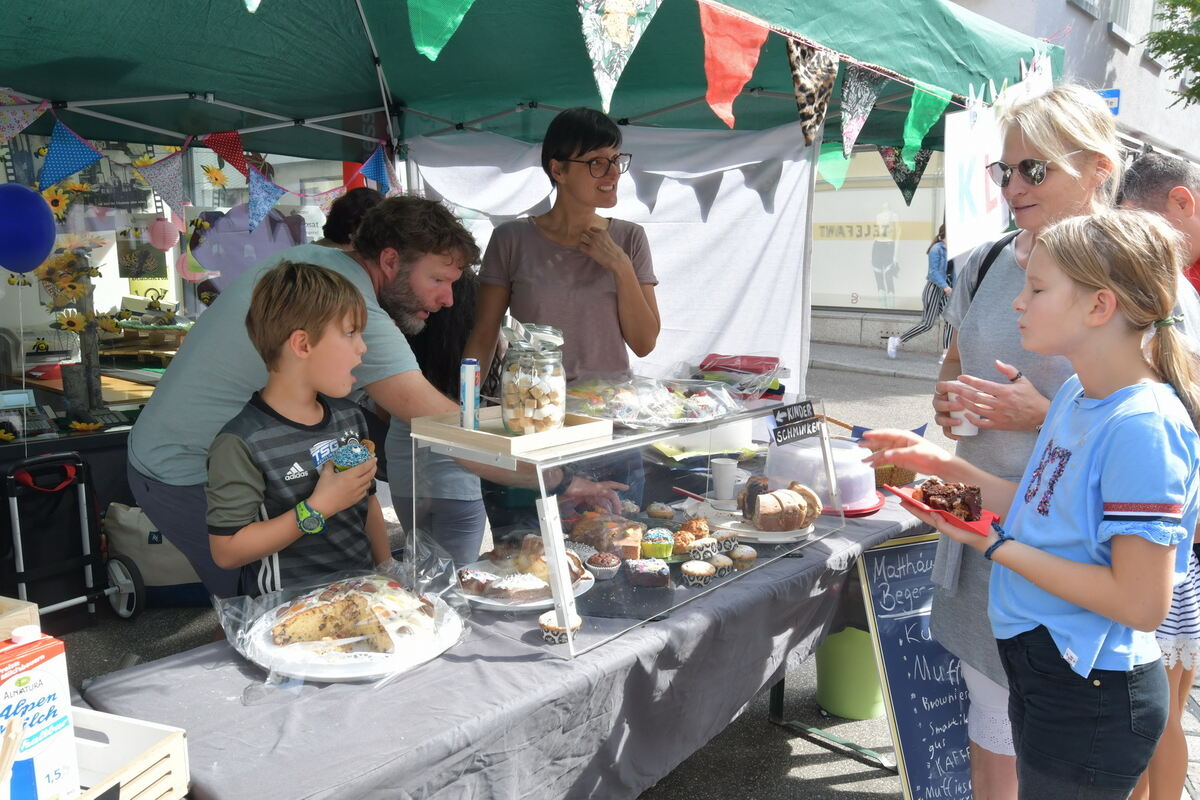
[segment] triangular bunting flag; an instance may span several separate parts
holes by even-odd
[[[101,155],[76,134],[56,119],[39,182],[39,191],[42,191],[67,177],[76,173],[100,159]]]
[[[919,184],[930,157],[932,150],[924,149],[918,151],[914,160],[916,165],[911,170],[900,156],[899,148],[891,146],[879,146],[878,149],[885,164],[894,181],[901,191],[907,205],[911,205],[912,198]]]
[[[330,213],[332,204],[346,193],[346,186],[341,186],[331,190],[317,195],[318,205],[322,213],[327,217]]]
[[[463,18],[475,0],[408,0],[408,7],[410,28],[415,49],[432,61],[436,61],[442,49],[458,28]]]
[[[812,145],[823,123],[838,67],[838,60],[833,53],[806,45],[789,38],[787,44],[789,62],[791,67],[794,92],[806,145]]]
[[[582,30],[604,111],[609,111],[613,93],[623,71],[642,34],[650,23],[662,0],[625,0],[619,3],[608,0],[577,0],[582,26]]]
[[[136,168],[138,172],[171,210],[177,219],[182,219],[184,215],[183,208],[182,159],[178,152],[151,164]]]
[[[664,178],[662,174],[647,172],[635,172],[634,181],[635,193],[641,203],[646,207],[649,212],[653,213]]]
[[[718,117],[732,129],[735,124],[732,104],[752,75],[757,64],[761,48],[769,32],[768,27],[702,2],[698,4],[704,43],[704,65],[708,86],[705,99]]]
[[[0,143],[3,143],[15,136],[35,121],[50,105],[49,101],[44,100],[34,107],[22,98],[0,93]],[[5,106],[18,106],[32,106],[21,108],[5,108]]]
[[[910,108],[904,124],[903,137],[904,143],[902,157],[910,170],[915,170],[915,156],[920,151],[924,138],[943,113],[951,98],[951,92],[917,81],[914,87]]]
[[[746,187],[756,192],[759,196],[765,213],[773,214],[775,209],[774,202],[775,193],[782,177],[783,163],[782,159],[768,159],[760,162],[744,165],[738,169],[742,174]]]
[[[818,170],[820,177],[833,186],[835,190],[840,190],[844,183],[851,160],[835,142],[822,145],[818,161]]]
[[[277,200],[287,191],[264,177],[257,170],[250,168],[249,177],[248,231],[253,232],[274,206]]]
[[[200,139],[203,143],[219,155],[229,164],[242,174],[248,176],[248,168],[245,157],[245,152],[239,133],[235,130],[208,134]]]
[[[390,186],[390,190],[384,194],[390,196],[402,193],[403,186],[395,169],[395,163],[393,158],[385,156],[384,161],[386,169],[386,173]]]
[[[363,165],[361,169],[361,175],[376,182],[379,186],[379,191],[386,196],[390,188],[385,162],[386,158],[382,144],[376,148],[372,155]]]
[[[842,142],[844,157],[848,159],[863,127],[873,109],[879,93],[887,78],[881,74],[847,62],[842,78],[841,109]]]

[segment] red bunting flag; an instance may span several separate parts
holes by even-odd
[[[244,149],[239,133],[235,130],[208,134],[202,138],[202,142],[219,155],[229,164],[242,174],[248,176],[248,167],[246,162]]]
[[[767,26],[700,1],[699,6],[701,26],[704,38],[704,64],[708,85],[706,100],[713,110],[730,128],[734,128],[735,120],[731,105],[754,72],[762,46],[769,32]]]

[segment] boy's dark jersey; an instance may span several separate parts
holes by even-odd
[[[210,535],[232,535],[250,523],[292,513],[296,504],[310,497],[317,482],[320,467],[340,445],[367,438],[366,419],[358,406],[348,400],[317,396],[326,411],[320,424],[305,426],[278,415],[256,392],[241,411],[222,428],[210,448],[207,463],[207,522]],[[242,568],[242,592],[257,595],[345,570],[369,569],[373,566],[370,546],[366,531],[367,499],[328,518],[325,531],[320,534],[304,535],[283,550]]]

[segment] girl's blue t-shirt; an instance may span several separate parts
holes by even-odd
[[[1086,398],[1077,375],[1069,378],[1056,395],[1005,521],[1006,532],[1018,541],[1077,562],[1111,565],[1113,535],[1135,535],[1164,546],[1184,545],[1175,549],[1176,582],[1186,574],[1190,543],[1200,509],[1200,488],[1194,477],[1200,464],[1200,441],[1184,407],[1169,384],[1144,382],[1125,387],[1102,399]],[[989,613],[995,637],[1004,640],[1044,624],[1074,672],[1086,677],[1093,668],[1123,671],[1161,657],[1154,633],[1135,630],[1055,596],[997,563],[991,575]]]

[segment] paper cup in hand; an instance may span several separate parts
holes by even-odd
[[[720,500],[728,500],[733,499],[736,480],[737,461],[732,458],[717,457],[709,460],[712,477],[713,499]]]
[[[950,413],[956,422],[950,429],[951,433],[958,436],[972,436],[977,434],[979,429],[976,425],[966,418],[965,411],[959,410],[952,410]],[[952,403],[957,399],[958,395],[952,392],[948,394],[948,398]]]

